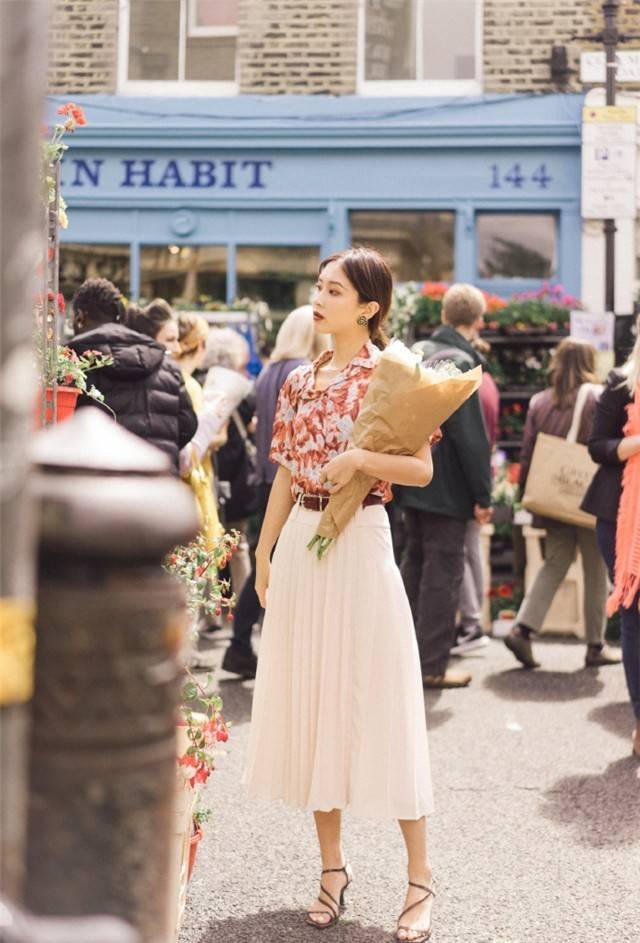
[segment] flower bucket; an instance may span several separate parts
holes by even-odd
[[[202,828],[193,820],[192,827],[192,832],[189,847],[188,873],[187,880],[191,880],[194,867],[199,842],[201,841],[203,834]]]
[[[78,388],[74,387],[58,387],[56,398],[56,422],[59,423],[70,417],[75,411],[78,398],[82,392]],[[46,388],[46,421],[50,423],[53,419],[53,392],[52,388]],[[42,424],[41,413],[37,415],[37,425],[39,428]]]

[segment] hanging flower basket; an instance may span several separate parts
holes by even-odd
[[[82,391],[75,387],[58,387],[56,391],[56,422],[59,423],[70,417],[75,411],[78,399]],[[53,389],[49,386],[45,392],[45,407],[46,413],[45,424],[50,424],[54,421],[53,398]],[[42,416],[38,415],[38,426],[42,426]]]

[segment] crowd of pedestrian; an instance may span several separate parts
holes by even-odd
[[[429,771],[413,750],[425,734],[413,715],[416,671],[424,688],[465,688],[472,674],[449,667],[450,657],[489,643],[481,625],[486,588],[481,557],[481,528],[491,520],[492,464],[497,435],[499,394],[491,375],[490,349],[482,337],[485,296],[472,285],[454,284],[443,297],[441,325],[413,349],[429,367],[450,360],[461,372],[481,367],[481,388],[443,424],[436,442],[411,459],[345,449],[370,375],[386,342],[383,327],[390,301],[390,273],[382,258],[370,250],[352,250],[323,262],[313,303],[293,310],[282,323],[273,350],[255,384],[248,378],[249,344],[235,329],[211,327],[200,314],[174,312],[165,300],[127,307],[118,289],[104,278],[84,282],[73,300],[73,351],[98,350],[114,360],[91,378],[120,425],[166,452],[173,469],[193,490],[207,542],[212,545],[223,529],[239,531],[239,548],[231,563],[230,581],[237,600],[232,637],[223,658],[222,669],[245,678],[257,678],[248,781],[253,794],[284,797],[315,812],[326,879],[307,921],[322,928],[336,921],[351,874],[339,847],[340,823],[331,812],[352,804],[398,816],[415,866],[405,906],[425,917],[431,893],[430,869],[417,850],[425,836],[410,824],[421,819],[430,802]],[[621,656],[605,642],[609,583],[615,584],[608,611],[620,610],[622,660],[635,719],[631,749],[640,758],[640,458],[640,407],[634,412],[640,374],[640,338],[627,362],[599,385],[593,346],[567,338],[560,342],[551,361],[548,387],[530,400],[521,449],[520,492],[531,484],[538,435],[567,437],[571,428],[598,467],[581,507],[597,521],[594,528],[546,517],[533,519],[545,532],[544,563],[527,591],[505,645],[526,670],[539,667],[532,644],[579,548],[584,575],[585,668],[617,665]],[[352,702],[343,685],[354,682],[364,699],[376,669],[369,648],[365,667],[354,665],[349,639],[366,611],[368,639],[377,638],[376,659],[384,650],[386,685],[394,663],[402,698],[396,697],[398,742],[386,744],[398,763],[393,788],[377,806],[371,788],[368,723],[362,719],[360,770],[351,769],[351,785],[340,777],[356,727],[342,728],[337,715]],[[303,545],[331,494],[364,467],[377,481],[328,564],[315,565]],[[315,736],[305,746],[300,725],[318,733],[318,712],[334,721],[325,767],[313,760],[325,750]],[[262,618],[268,584],[272,594],[260,654],[261,671],[251,636]],[[398,940],[424,940],[414,922],[400,925]],[[365,600],[357,572],[380,582]],[[260,728],[269,717],[268,756],[261,754]],[[383,618],[382,590],[395,604]],[[256,553],[251,545],[256,523],[262,532]],[[418,792],[403,788],[404,780],[422,783]],[[385,513],[393,482],[394,511]],[[374,739],[380,762],[381,726]],[[322,667],[334,680],[312,675]],[[398,651],[386,652],[392,635]],[[296,763],[295,783],[286,777]],[[336,749],[345,754],[334,764]]]
[[[280,391],[291,371],[316,360],[327,347],[327,334],[314,329],[312,305],[295,308],[281,324],[275,345],[254,385],[246,376],[250,350],[244,336],[230,328],[210,327],[202,315],[175,312],[163,298],[144,306],[126,305],[118,289],[104,278],[86,280],[74,297],[72,350],[99,350],[113,358],[112,366],[96,372],[94,381],[120,425],[163,450],[195,494],[207,543],[212,544],[223,529],[238,531],[239,547],[232,560],[230,578],[237,601],[232,639],[224,656],[223,669],[247,679],[255,677],[258,663],[251,636],[263,617],[255,586],[255,559],[249,538],[262,523],[277,468],[269,454]],[[396,486],[392,520],[394,545],[412,612],[425,688],[466,687],[472,679],[468,671],[449,668],[449,658],[489,643],[482,626],[482,604],[487,590],[481,555],[481,528],[491,517],[492,458],[497,438],[499,395],[491,374],[490,347],[481,336],[485,306],[483,294],[471,285],[453,285],[443,298],[441,326],[413,348],[428,366],[447,359],[464,371],[480,365],[484,375],[480,389],[442,426],[442,439],[433,449],[434,477],[427,487]],[[540,667],[531,645],[579,548],[584,575],[585,667],[617,664],[621,657],[604,640],[609,581],[615,577],[616,529],[625,463],[640,450],[640,433],[625,436],[626,415],[638,381],[640,355],[638,345],[625,365],[610,374],[603,388],[597,381],[594,347],[566,337],[553,354],[548,387],[530,400],[520,455],[520,489],[525,492],[538,433],[565,438],[577,413],[577,441],[586,444],[599,469],[586,495],[583,508],[597,519],[596,530],[534,515],[533,525],[545,529],[544,562],[519,609],[505,644],[525,668]],[[621,608],[622,658],[636,718],[633,749],[640,753],[640,661],[636,604]]]

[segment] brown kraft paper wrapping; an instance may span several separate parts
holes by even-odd
[[[414,455],[429,438],[479,387],[482,379],[482,370],[479,366],[467,372],[443,376],[438,370],[424,369],[403,345],[394,342],[384,352],[375,369],[353,430],[349,446],[383,454]],[[348,484],[331,497],[323,513],[315,536],[309,545],[309,549],[315,546],[319,557],[323,556],[332,541],[339,535],[376,483],[376,479],[358,471]]]

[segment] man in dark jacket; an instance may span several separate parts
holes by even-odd
[[[120,291],[107,279],[89,279],[83,283],[73,300],[75,337],[68,345],[78,354],[93,349],[113,358],[113,365],[96,370],[88,379],[104,396],[104,401],[122,426],[168,454],[177,475],[179,451],[192,439],[197,427],[197,420],[179,367],[171,361],[165,347],[148,336],[129,329],[124,323],[126,313]],[[95,401],[82,396],[77,406],[96,405]]]
[[[424,488],[404,487],[396,490],[404,512],[406,531],[406,543],[401,568],[415,623],[425,688],[465,687],[472,679],[468,673],[447,670],[449,655],[456,638],[455,625],[464,565],[464,541],[467,521],[474,518],[480,523],[488,522],[490,515],[491,483],[490,448],[478,394],[474,393],[442,426],[443,439],[433,449],[434,475],[431,483]],[[443,299],[442,324],[421,347],[424,359],[431,365],[440,360],[452,361],[464,372],[484,363],[484,357],[472,347],[471,341],[482,325],[485,303],[482,294],[471,285],[456,284],[450,287]]]

